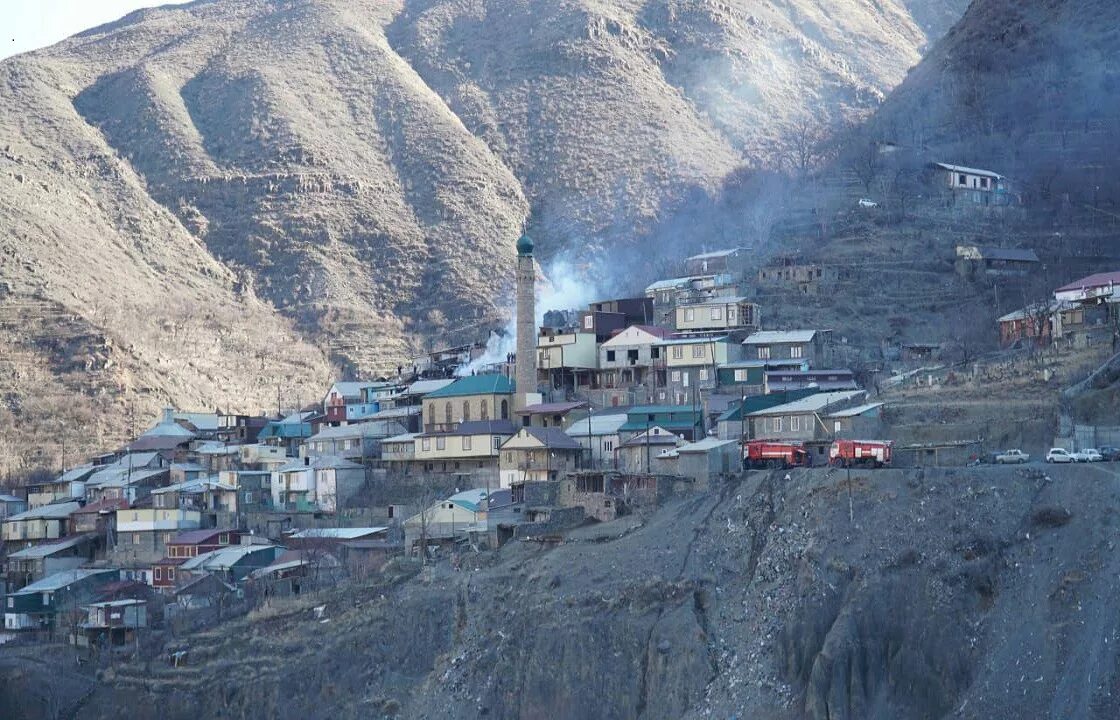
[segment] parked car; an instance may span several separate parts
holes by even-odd
[[[1072,454],[1077,462],[1099,462],[1103,461],[1103,456],[1096,448],[1085,448]]]
[[[1120,448],[1109,446],[1103,446],[1099,450],[1104,460],[1112,462],[1120,461]]]
[[[995,463],[1000,464],[1017,464],[1029,462],[1030,458],[1029,454],[1024,453],[1018,449],[1011,449],[995,455]]]
[[[1051,448],[1047,454],[1045,460],[1048,463],[1072,463],[1077,461],[1074,455],[1068,451],[1062,448]]]

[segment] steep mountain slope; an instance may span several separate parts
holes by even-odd
[[[808,115],[825,122],[866,112],[900,79],[928,38],[903,4],[804,0],[760,8],[745,2],[604,0],[459,2],[202,0],[188,5],[142,11],[59,44],[0,64],[0,343],[0,390],[11,422],[27,435],[13,444],[18,455],[61,409],[104,417],[106,438],[121,438],[126,410],[146,419],[163,402],[196,407],[271,408],[278,387],[286,402],[307,397],[339,367],[368,371],[395,367],[422,338],[458,339],[500,316],[514,238],[528,222],[546,258],[569,249],[587,259],[612,241],[624,250],[691,193],[710,193],[737,164],[777,155],[790,122]],[[77,452],[92,449],[95,440],[65,423],[51,432]],[[23,322],[27,307],[45,309],[34,322]],[[936,6],[950,13],[960,0],[937,0]]]
[[[887,470],[846,473],[826,469],[754,474],[717,492],[683,497],[641,523],[633,516],[571,532],[559,546],[514,540],[495,555],[468,556],[480,568],[454,573],[446,562],[410,582],[374,576],[314,597],[174,640],[174,647],[190,647],[188,668],[170,668],[160,659],[115,666],[74,717],[110,718],[127,702],[137,720],[205,716],[256,718],[613,718],[631,720],[755,717],[782,720],[1061,718],[1103,719],[1117,717],[1119,602],[1111,587],[1120,562],[1111,548],[1120,478],[1106,467]],[[44,717],[31,692],[32,675],[14,673],[0,662],[0,708],[13,707],[16,720]],[[310,612],[316,604],[326,607],[322,622]]]
[[[1120,69],[1119,4],[1105,0],[1056,0],[1042,4],[1025,0],[991,0],[973,3],[959,23],[923,59],[877,113],[869,129],[878,139],[891,140],[908,147],[929,148],[954,162],[996,167],[1033,198],[1045,200],[1070,193],[1074,202],[1120,204],[1115,147],[1120,139]]]

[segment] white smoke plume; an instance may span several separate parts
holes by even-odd
[[[539,264],[537,270],[535,317],[535,327],[539,328],[543,323],[544,313],[553,310],[565,310],[584,309],[598,298],[598,291],[594,284],[581,275],[570,263],[564,260],[554,260],[546,271],[542,271]],[[505,310],[507,321],[503,332],[491,334],[484,353],[474,360],[459,367],[455,372],[458,377],[468,376],[487,367],[505,362],[516,349],[516,308],[511,306]]]

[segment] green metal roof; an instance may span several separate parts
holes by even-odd
[[[628,415],[670,414],[693,413],[699,414],[701,407],[690,405],[648,405],[646,406],[635,406],[626,411]]]
[[[297,423],[271,422],[259,432],[258,439],[277,438],[285,439],[298,438],[309,438],[312,434],[312,429],[310,423]]]
[[[512,394],[514,390],[514,382],[508,377],[501,374],[487,374],[464,377],[447,386],[426,395],[425,398],[436,398],[501,394]]]
[[[690,430],[696,428],[700,423],[700,418],[698,412],[695,417],[688,419],[680,419],[648,421],[646,419],[636,420],[630,420],[619,428],[619,432],[643,432],[650,428],[655,426],[660,427],[666,430]]]
[[[805,388],[796,390],[778,392],[766,395],[753,396],[746,398],[745,408],[748,414],[802,399],[822,391],[817,388]],[[716,422],[738,422],[742,420],[743,405],[739,404],[729,409],[719,416]]]

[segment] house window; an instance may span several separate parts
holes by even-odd
[[[445,424],[451,425],[453,421],[452,418],[453,413],[451,401],[450,402],[445,403]]]
[[[246,492],[244,495],[244,500],[242,501],[246,504],[250,504],[253,503],[253,492]]]
[[[482,399],[480,405],[481,413],[480,411],[480,416],[482,420],[488,420],[489,418],[488,402],[486,399]]]
[[[710,319],[714,321],[721,320],[723,319],[723,308],[719,307],[714,307],[710,309]]]
[[[508,401],[503,399],[501,403],[501,419],[509,419],[509,414]]]
[[[607,350],[606,353],[606,358],[607,362],[615,362],[616,358],[616,354],[614,350]]]
[[[773,421],[773,428],[775,432],[783,432],[783,417],[774,417],[772,423]]]
[[[428,406],[428,421],[430,425],[435,425],[435,416],[436,412],[434,402]]]
[[[422,443],[421,443],[423,451],[430,451],[431,447],[430,446],[430,438],[424,437],[426,438],[422,438]]]
[[[694,322],[695,318],[695,309],[684,309],[684,322]]]
[[[842,428],[842,424],[841,421],[835,421],[834,424],[834,433],[838,434],[840,433]]]
[[[133,533],[132,538],[133,544],[135,545],[139,545],[141,540],[141,536],[140,533]]]
[[[672,349],[672,359],[683,359],[683,347],[679,346],[674,346]]]
[[[758,354],[758,358],[762,360],[766,360],[770,359],[771,355],[771,348],[768,346],[759,346],[757,350]]]
[[[791,416],[790,423],[790,430],[796,432],[800,430],[800,418],[796,416]]]
[[[502,440],[501,437],[494,436],[492,443],[492,449],[496,451],[499,450],[502,444]]]
[[[704,345],[694,345],[692,348],[692,357],[695,359],[700,358],[704,358],[706,354]]]
[[[604,451],[609,452],[613,451],[613,441],[608,440],[603,442],[603,447],[602,445]]]
[[[686,371],[682,377],[682,384],[685,388],[689,387],[690,383],[690,373]]]
[[[734,380],[737,382],[746,382],[748,379],[748,371],[745,369],[736,369],[734,372]]]
[[[700,381],[707,381],[709,376],[708,375],[708,368],[700,368],[698,373],[698,377]]]
[[[594,328],[594,319],[593,315],[589,314],[584,318],[584,328],[589,330]]]
[[[661,355],[660,348],[658,347],[651,347],[651,359],[659,359]]]
[[[967,178],[965,174],[958,174],[958,185],[963,187],[967,186]]]
[[[673,383],[679,383],[681,379],[681,371],[673,371],[671,374],[671,379]]]
[[[442,436],[438,436],[436,439],[436,450],[441,451],[445,449],[446,445],[446,438]]]
[[[170,533],[164,533],[163,538],[163,542],[166,546],[166,544],[171,542],[174,536]]]
[[[804,354],[804,346],[800,345],[792,345],[790,351],[790,355],[791,359],[799,359],[803,358]]]
[[[470,408],[469,401],[463,401],[463,410],[462,421],[470,421]]]
[[[154,580],[161,582],[162,580],[162,570],[158,565],[154,570]]]
[[[225,545],[229,544],[230,540],[228,533],[223,533],[219,535],[219,545]]]
[[[468,451],[472,449],[472,438],[469,436],[463,436],[462,441],[462,448],[464,451]]]
[[[736,307],[732,306],[727,308],[727,317],[729,322],[735,322],[737,315],[737,311]]]
[[[988,189],[989,185],[989,182],[987,178],[981,178],[980,183],[981,188],[984,189]]]
[[[167,574],[166,576],[168,581],[174,581],[176,572],[174,567],[168,567],[167,570]]]

